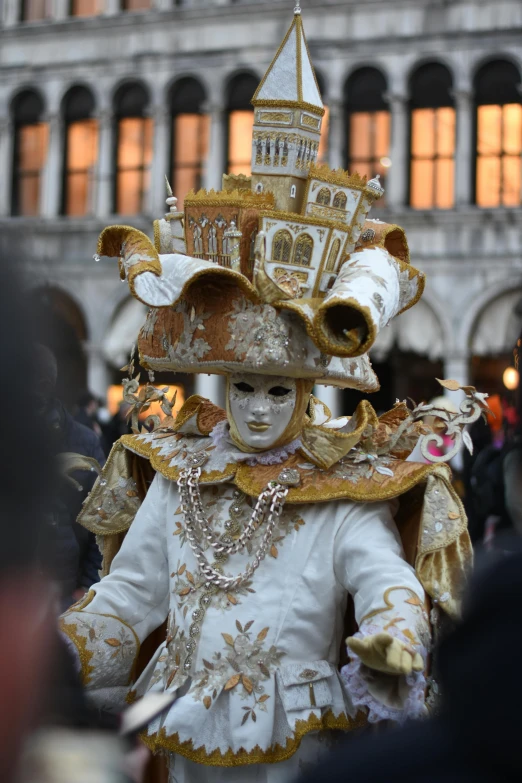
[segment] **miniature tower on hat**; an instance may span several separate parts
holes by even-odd
[[[252,189],[256,192],[271,191],[274,195],[276,209],[291,212],[300,212],[310,165],[317,160],[322,118],[325,112],[310,57],[302,24],[300,7],[296,6],[292,23],[277,53],[252,99],[255,111],[252,145]]]

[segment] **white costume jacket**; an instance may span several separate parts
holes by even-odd
[[[355,502],[347,498],[298,503],[299,493],[320,492],[320,482],[330,476],[330,494],[360,493],[364,482],[386,497],[401,494],[390,488],[400,472],[427,481],[419,552],[424,552],[423,569],[433,572],[449,541],[465,540],[458,520],[462,510],[448,486],[446,469],[380,458],[369,464],[354,451],[355,459],[341,461],[328,472],[317,470],[298,455],[283,454],[284,464],[298,468],[303,476],[303,488],[290,491],[266,555],[251,578],[231,593],[204,583],[188,538],[177,486],[172,477],[190,451],[212,444],[211,438],[172,433],[127,436],[126,453],[148,455],[158,471],[115,559],[110,572],[87,597],[63,617],[63,628],[80,653],[86,685],[101,703],[116,705],[151,690],[173,690],[179,696],[167,714],[150,725],[146,740],[153,749],[166,749],[203,764],[231,766],[288,759],[296,750],[304,734],[321,729],[350,729],[369,720],[420,714],[424,708],[425,675],[416,672],[407,678],[369,673],[353,655],[351,664],[338,671],[348,596],[352,598],[360,635],[386,630],[425,655],[429,637],[424,588],[406,559],[393,515],[398,501]],[[235,462],[237,451],[221,447],[213,451],[202,477],[201,494],[205,512],[217,535],[233,535],[249,521],[258,490],[241,491],[251,477],[279,474],[283,464],[249,466]],[[125,450],[119,444],[95,488],[87,511],[104,516],[108,526],[128,503],[138,505],[134,480],[119,468],[117,482],[110,477]],[[140,644],[167,619],[167,632],[143,672],[136,678],[135,670]],[[226,576],[242,573],[254,555],[264,530],[258,530],[245,550],[220,563]],[[434,577],[424,583],[448,609],[454,599]]]

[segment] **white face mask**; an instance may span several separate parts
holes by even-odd
[[[258,449],[269,449],[280,439],[290,422],[296,403],[296,380],[284,377],[277,377],[252,374],[230,376],[229,382],[229,408],[241,440],[248,446]]]

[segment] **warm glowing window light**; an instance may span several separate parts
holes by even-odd
[[[19,127],[17,133],[18,154],[17,158],[18,204],[17,214],[25,216],[34,216],[39,214],[40,206],[40,196],[42,175],[47,153],[48,141],[48,123],[37,123]]]
[[[361,175],[370,179],[379,173],[383,181],[389,166],[390,116],[388,111],[376,111],[374,112],[358,112],[350,114],[349,137],[349,163],[348,167],[351,172],[357,171]]]
[[[413,109],[411,120],[411,166],[410,203],[413,208],[422,209],[438,208],[443,209],[451,208],[454,203],[454,165],[455,143],[455,110],[451,107]]]
[[[252,137],[253,129],[254,115],[253,111],[247,110],[234,110],[229,113],[228,168],[228,174],[243,174],[250,177],[251,171]]]
[[[117,172],[116,187],[116,213],[126,215],[136,215],[146,210],[146,201],[150,187],[150,168],[152,159],[153,141],[153,119],[145,117],[127,117],[119,120],[118,128]]]
[[[173,150],[172,161],[173,165],[172,178],[173,191],[178,199],[178,208],[182,208],[184,198],[190,190],[198,191],[203,185],[203,171],[208,152],[210,123],[210,117],[204,114],[194,113],[180,113],[173,118]]]
[[[508,104],[504,105],[478,105],[477,115],[476,203],[482,207],[517,206],[521,203],[521,165],[522,143],[522,104]]]
[[[87,119],[70,123],[67,129],[66,165],[65,178],[65,214],[72,216],[81,216],[92,213],[94,204],[94,170],[97,159],[98,141],[98,122],[94,119]]]

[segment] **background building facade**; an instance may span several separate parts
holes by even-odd
[[[2,264],[25,260],[37,307],[47,307],[53,314],[54,339],[64,359],[81,343],[85,360],[64,361],[63,385],[70,399],[86,385],[102,397],[117,375],[143,317],[138,303],[130,301],[113,265],[93,262],[97,236],[107,223],[131,223],[150,234],[151,220],[165,212],[165,173],[180,203],[190,188],[219,188],[223,171],[249,174],[253,112],[250,100],[290,22],[293,3],[144,0],[3,0],[0,57],[0,229],[7,242]],[[307,0],[302,17],[328,116],[318,158],[369,176],[379,173],[387,194],[371,215],[406,228],[413,263],[428,275],[424,299],[382,334],[371,355],[383,387],[374,403],[381,408],[408,394],[419,400],[437,393],[432,377],[454,377],[498,393],[522,320],[522,38],[522,4],[517,0],[350,0],[326,2]],[[212,393],[207,377],[196,381],[199,391]],[[344,408],[354,401],[345,394]]]

